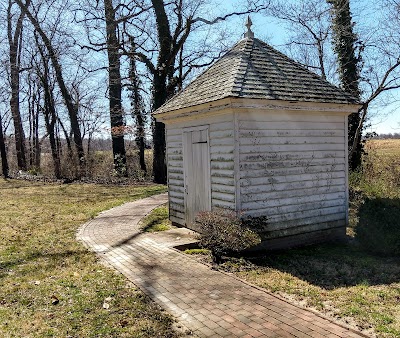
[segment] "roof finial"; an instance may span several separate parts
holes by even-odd
[[[249,14],[245,25],[247,27],[247,31],[244,35],[245,38],[254,38],[254,33],[251,29],[252,23],[250,16]]]

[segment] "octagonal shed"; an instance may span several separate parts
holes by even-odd
[[[284,247],[343,237],[348,220],[347,149],[347,115],[357,111],[359,106],[354,98],[260,40],[247,33],[245,38],[241,40],[221,58],[183,90],[154,112],[154,118],[166,124],[166,145],[168,176],[170,217],[172,222],[195,229],[194,218],[199,211],[217,208],[228,208],[252,216],[267,216],[268,222],[259,231],[263,240],[270,247]]]

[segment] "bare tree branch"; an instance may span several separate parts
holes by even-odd
[[[213,19],[214,20],[210,20],[203,18],[199,17],[191,19],[191,23],[202,22],[209,25],[212,25],[225,20],[233,16],[239,16],[252,13],[256,13],[266,9],[269,7],[269,1],[266,5],[258,6],[254,9],[238,12],[232,12],[223,16],[219,16]]]

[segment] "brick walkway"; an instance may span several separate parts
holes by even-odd
[[[118,270],[171,314],[175,316],[179,322],[196,336],[205,337],[366,337],[311,312],[288,303],[267,292],[251,286],[233,277],[211,269],[171,247],[193,241],[192,233],[186,229],[178,229],[157,233],[140,233],[138,225],[139,220],[155,207],[167,201],[167,195],[163,194],[137,201],[128,203],[104,212],[81,227],[78,233],[78,238]]]

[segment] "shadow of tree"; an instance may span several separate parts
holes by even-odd
[[[14,269],[19,265],[25,264],[39,259],[43,258],[48,260],[46,264],[47,268],[59,268],[62,266],[62,262],[70,257],[78,257],[78,255],[81,260],[84,257],[88,257],[92,254],[86,250],[66,250],[66,251],[50,253],[45,253],[38,251],[32,252],[26,255],[22,255],[10,260],[0,261],[0,278],[1,278],[7,275],[7,271]],[[31,270],[28,270],[24,273],[28,274],[31,273]]]
[[[293,275],[312,284],[329,290],[341,287],[345,287],[363,284],[369,285],[388,284],[400,281],[400,266],[398,258],[394,257],[384,257],[373,255],[363,250],[359,245],[353,243],[351,244],[327,244],[315,245],[302,248],[281,251],[271,252],[261,257],[254,257],[249,260],[261,268],[273,268]]]
[[[400,199],[398,198],[393,199],[387,198],[366,198],[358,211],[359,222],[356,228],[356,238],[365,249],[371,252],[384,255],[395,255],[400,256]]]

